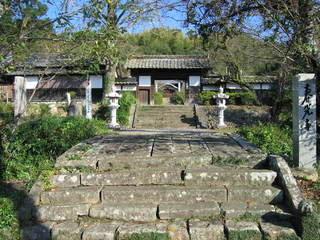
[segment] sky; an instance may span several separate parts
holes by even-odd
[[[129,33],[139,33],[145,31],[149,29],[160,27],[165,27],[177,29],[180,29],[185,33],[189,30],[184,27],[184,14],[179,11],[173,10],[169,12],[168,11],[164,12],[161,13],[162,17],[157,17],[151,21],[140,22],[129,29]],[[65,0],[49,1],[49,0],[42,0],[40,1],[46,3],[48,7],[47,17],[51,18],[52,19],[56,18],[61,8],[61,2]],[[85,0],[68,0],[71,2],[71,5],[73,1],[74,2],[73,7],[77,8],[76,7],[76,1],[81,4],[85,2]],[[80,19],[76,19],[75,18],[74,23],[81,25],[82,20]],[[167,2],[171,2],[175,0],[167,0]],[[48,5],[48,1],[51,3],[49,4]]]

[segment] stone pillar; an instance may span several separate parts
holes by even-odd
[[[219,113],[218,118],[219,116],[219,122],[217,127],[219,128],[223,128],[227,127],[225,123],[224,122],[224,111],[225,111],[227,107],[226,106],[226,100],[227,98],[228,100],[229,96],[223,93],[224,89],[220,86],[219,90],[219,94],[213,96],[217,101]]]
[[[27,115],[26,114],[26,110],[27,100],[25,82],[25,78],[20,76],[15,76],[14,81],[14,116],[15,118],[23,116]]]
[[[92,85],[90,80],[88,80],[88,86],[87,86],[85,91],[86,93],[86,99],[85,103],[86,113],[86,118],[88,119],[92,119]]]
[[[316,168],[317,157],[316,154],[316,80],[314,74],[299,74],[294,77],[293,82],[293,157],[294,163],[298,166],[302,168],[307,168],[312,169]]]
[[[67,92],[66,94],[67,104],[68,108],[69,107],[71,103],[71,96],[69,92]]]
[[[118,101],[121,96],[121,95],[116,92],[116,88],[113,84],[112,88],[112,92],[106,96],[109,98],[109,105],[108,105],[111,110],[111,121],[108,126],[110,127],[108,128],[119,128],[120,126],[117,122],[117,110],[120,106],[118,103]]]

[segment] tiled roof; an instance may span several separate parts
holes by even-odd
[[[277,77],[275,76],[244,76],[242,77],[244,82],[251,83],[275,83],[277,79]]]
[[[207,69],[211,68],[210,61],[208,57],[200,55],[143,55],[131,57],[126,65],[127,69]]]

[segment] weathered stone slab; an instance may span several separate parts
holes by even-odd
[[[97,160],[93,158],[88,158],[90,159],[76,160],[68,160],[58,161],[55,163],[55,167],[57,168],[62,167],[74,167],[72,168],[80,167],[84,166],[89,168],[96,169],[97,164]]]
[[[79,223],[73,222],[63,222],[53,227],[51,234],[52,236],[52,240],[81,240],[82,229],[81,228],[79,225]]]
[[[242,216],[246,213],[249,213],[255,216],[262,216],[266,214],[266,213],[270,213],[275,211],[275,207],[273,205],[267,204],[254,203],[246,202],[241,202],[237,201],[239,202],[230,202],[222,203],[221,208],[225,213],[225,217],[228,218],[237,218]]]
[[[274,187],[266,187],[244,186],[228,186],[228,197],[229,201],[253,202],[268,203],[274,203],[272,204],[280,203],[282,202],[284,198],[282,190]]]
[[[119,187],[105,187],[102,191],[102,199],[103,203],[128,202],[139,202],[143,201],[147,203],[179,202],[181,201],[188,202],[219,201],[227,201],[227,193],[224,187],[205,188],[207,187],[199,188],[192,188],[168,186],[138,187]]]
[[[132,169],[144,167],[144,168],[149,167],[157,167],[159,166],[164,167],[168,167],[172,166],[179,167],[204,166],[211,165],[212,159],[212,155],[208,154],[196,153],[198,154],[183,154],[167,156],[147,157],[143,157],[123,159],[124,158],[105,159],[99,160],[98,166],[100,170],[104,170],[127,169]]]
[[[42,192],[41,195],[41,203],[44,204],[60,205],[63,204],[78,204],[89,203],[93,204],[101,202],[100,201],[100,192],[101,188],[99,187],[83,187],[79,188],[71,188],[61,189],[53,191]]]
[[[256,223],[239,221],[235,221],[227,220],[226,223],[226,229],[228,233],[228,239],[244,239],[257,240],[261,240],[262,236],[262,235]]]
[[[57,221],[74,220],[79,216],[84,216],[88,215],[89,209],[89,205],[75,205],[69,206],[71,205],[67,205],[63,206],[40,206],[34,211],[33,215],[36,216],[38,221]]]
[[[147,185],[158,184],[156,185],[165,184],[182,184],[181,175],[181,169],[174,170],[166,169],[140,169],[138,170],[125,170],[114,172],[95,173],[87,174],[81,174],[81,181],[82,185],[90,186],[95,185],[104,185],[109,186],[118,185],[122,186],[123,185]]]
[[[132,221],[143,221],[148,222],[156,220],[157,205],[148,203],[115,203],[111,204],[110,203],[102,205],[95,205],[91,207],[89,213],[90,217],[97,218],[104,218],[117,220]]]
[[[84,231],[82,236],[82,240],[114,240],[115,234],[119,225],[110,223],[104,223],[99,224],[97,223],[88,228]]]
[[[282,235],[291,236],[297,236],[293,227],[291,223],[282,221],[278,221],[278,222],[271,223],[265,222],[261,222],[260,225],[261,230],[265,238],[269,240],[277,240],[278,237]]]
[[[228,134],[228,136],[229,136],[244,149],[249,152],[252,153],[262,153],[262,151],[253,144],[247,141],[243,138],[238,135],[239,134],[231,133],[233,134]]]
[[[217,215],[220,213],[220,209],[217,203],[215,202],[203,202],[192,204],[187,204],[183,202],[181,203],[163,203],[159,205],[159,212],[158,212],[160,219],[167,220],[182,218],[187,219],[193,217],[207,217],[215,215]]]
[[[270,186],[274,181],[278,173],[268,170],[262,170],[242,169],[224,168],[206,167],[206,168],[186,170],[186,174],[184,178],[186,185],[207,185],[211,186],[216,185],[225,186],[232,185],[230,186],[241,185],[267,186]]]
[[[50,182],[53,187],[75,187],[80,186],[80,174],[68,174],[62,175],[63,174],[59,175],[55,175],[51,177]]]
[[[159,232],[156,227],[155,224],[148,223],[138,224],[129,223],[127,224],[123,224],[119,227],[118,231],[119,235],[119,239],[128,239],[132,234],[151,233],[160,233],[164,234],[167,232]]]
[[[190,220],[189,222],[189,226],[190,238],[193,240],[223,240],[225,239],[224,232],[224,226],[219,222],[211,222],[196,220]]]
[[[288,205],[291,207],[292,211],[297,212],[298,210],[299,203],[303,200],[300,190],[294,177],[290,169],[290,168],[286,162],[282,157],[274,155],[270,155],[268,158],[269,167],[273,170],[277,172],[280,184],[283,189],[286,198],[288,202]]]
[[[167,231],[170,240],[189,240],[189,235],[187,230],[187,226],[186,222],[181,222],[179,223],[175,222],[170,224],[167,226]]]

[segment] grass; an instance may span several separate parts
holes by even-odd
[[[23,227],[29,225],[33,225],[36,220],[29,214],[22,216],[16,214],[24,201],[28,196],[28,191],[37,179],[44,182],[44,189],[51,189],[50,177],[59,171],[66,171],[66,169],[55,169],[54,165],[56,158],[65,151],[82,141],[88,138],[98,135],[112,133],[107,130],[103,121],[93,120],[90,121],[83,118],[75,117],[62,117],[47,115],[46,116],[25,120],[13,133],[5,126],[1,126],[0,145],[0,239],[13,240],[20,239],[20,232]],[[84,167],[73,169],[68,169],[69,172],[90,172]],[[80,150],[88,151],[92,146],[85,146]],[[80,156],[73,156],[73,161]]]

